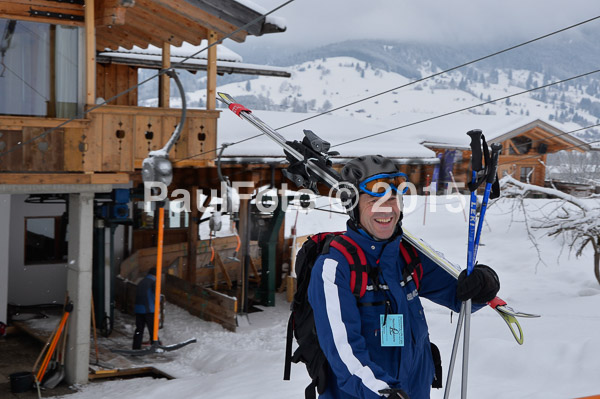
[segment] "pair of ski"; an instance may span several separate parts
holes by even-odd
[[[304,130],[305,138],[301,141],[288,141],[280,134],[256,116],[247,108],[236,102],[233,97],[225,93],[218,93],[217,99],[227,105],[229,109],[264,133],[281,146],[290,164],[283,174],[298,186],[316,189],[317,182],[321,182],[330,187],[339,188],[342,180],[338,172],[332,167],[332,163],[329,157],[335,153],[329,152],[329,143],[321,139],[311,131]],[[539,315],[517,311],[507,305],[505,301],[497,297],[487,304],[496,311],[506,323],[515,339],[521,345],[525,339],[517,317],[528,318],[540,317]],[[423,254],[452,276],[458,278],[461,268],[448,260],[424,241],[416,237],[403,227],[403,237],[414,246]]]

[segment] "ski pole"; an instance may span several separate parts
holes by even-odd
[[[471,144],[472,150],[472,166],[473,170],[472,181],[469,187],[471,192],[469,226],[469,241],[467,265],[467,276],[471,273],[475,265],[485,213],[490,196],[497,197],[500,193],[492,187],[495,183],[498,159],[501,148],[501,144],[492,144],[492,152],[490,156],[486,141],[480,131],[472,131],[468,133],[472,140]],[[467,300],[461,306],[461,312],[458,323],[452,353],[445,394],[444,398],[448,398],[451,381],[462,324],[464,319],[465,335],[463,345],[463,368],[461,394],[461,398],[466,399],[468,370],[468,358],[470,331],[471,300]],[[477,223],[477,229],[475,233],[475,226],[477,218],[477,202],[476,189],[483,181],[485,177],[486,183],[482,204]],[[482,176],[481,153],[481,147],[482,143],[485,162],[485,169]]]
[[[472,172],[472,179],[469,188],[471,192],[470,200],[469,217],[468,249],[467,258],[467,276],[472,270],[475,239],[475,230],[477,218],[477,195],[476,195],[478,175],[482,168],[481,137],[482,133],[481,130],[475,129],[466,133],[472,138],[470,143],[472,154],[471,160]],[[470,300],[462,302],[456,330],[449,370],[445,390],[444,399],[448,399],[449,395],[452,376],[456,359],[457,350],[462,328],[464,324],[465,335],[463,339],[463,360],[462,377],[461,398],[466,398],[466,389],[468,370],[468,361],[469,339],[471,304]]]
[[[472,273],[475,263],[476,250],[475,233],[475,228],[477,216],[477,191],[478,173],[482,170],[481,153],[481,141],[482,133],[480,129],[472,130],[467,133],[471,138],[472,160],[472,175],[469,218],[468,241],[467,268],[467,277]],[[461,311],[464,311],[464,326],[463,349],[462,377],[461,390],[461,398],[466,399],[467,395],[468,373],[469,348],[470,338],[470,326],[472,306],[472,301],[469,299],[463,303]],[[479,217],[479,223],[483,219]]]

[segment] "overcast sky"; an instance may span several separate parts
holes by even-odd
[[[446,42],[452,44],[468,41],[478,42],[491,41],[499,37],[506,39],[530,39],[585,20],[600,15],[600,1],[593,0],[446,0],[295,0],[274,14],[286,18],[287,30],[284,34],[267,35],[257,38],[249,37],[246,44],[275,45],[287,43],[300,49],[306,46],[311,47],[355,38],[387,38],[397,40]],[[287,0],[251,0],[270,11]],[[591,23],[600,25],[600,19]]]

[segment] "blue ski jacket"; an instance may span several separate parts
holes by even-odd
[[[352,225],[348,224],[347,235],[363,249],[370,267],[376,271],[379,279],[379,290],[368,289],[363,297],[357,300],[350,288],[351,273],[347,260],[337,249],[331,247],[328,254],[321,255],[314,264],[308,290],[309,301],[313,310],[319,343],[329,363],[329,373],[327,377],[327,389],[319,398],[359,398],[366,399],[381,398],[379,390],[390,388],[401,388],[413,399],[425,399],[430,397],[430,390],[435,374],[427,324],[419,295],[458,312],[461,304],[456,298],[456,279],[419,252],[423,273],[418,291],[413,281],[401,287],[402,273],[405,262],[399,251],[401,235],[387,241],[376,241],[352,229]],[[383,321],[382,315],[402,315],[404,340],[403,346],[382,346],[381,328]],[[483,306],[473,305],[473,312]],[[375,286],[370,278],[368,285]]]
[[[135,301],[134,312],[137,314],[154,313],[156,276],[151,274],[147,274],[139,283],[136,289],[136,297]]]

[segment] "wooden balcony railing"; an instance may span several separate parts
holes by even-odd
[[[163,147],[179,122],[181,114],[180,109],[154,108],[106,105],[87,114],[87,119],[74,120],[57,129],[44,133],[66,121],[65,119],[54,119],[31,117],[0,116],[0,153],[5,153],[0,159],[0,172],[114,172],[131,172],[140,168],[143,160],[149,152]],[[175,167],[206,166],[214,159],[214,152],[202,153],[216,148],[217,122],[220,111],[188,110],[185,125],[179,140],[168,155]]]

